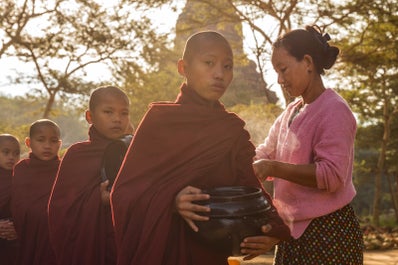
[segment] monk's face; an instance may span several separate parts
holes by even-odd
[[[87,121],[95,127],[101,134],[109,139],[117,139],[123,136],[126,132],[130,123],[129,120],[129,104],[126,99],[120,96],[116,96],[109,93],[103,96],[102,96],[99,102],[96,106],[94,110],[89,110],[86,115]]]
[[[19,144],[13,141],[8,140],[4,140],[0,142],[0,167],[7,170],[12,170],[16,163],[19,161],[20,157],[20,148]]]
[[[54,159],[58,154],[61,145],[61,141],[59,131],[56,127],[43,125],[35,129],[35,131],[31,137],[26,139],[25,143],[31,150],[34,155],[41,160],[46,161]]]
[[[233,56],[230,48],[225,42],[214,40],[202,40],[197,51],[195,51],[190,59],[186,60],[180,60],[178,66],[180,74],[186,77],[186,82],[189,88],[193,89],[203,98],[209,101],[218,101],[227,89],[231,82],[233,77]]]

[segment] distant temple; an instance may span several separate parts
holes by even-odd
[[[207,2],[198,0],[187,0],[186,4],[178,18],[176,25],[176,30],[175,49],[181,52],[187,38],[192,34],[201,30],[214,30],[223,34],[231,44],[234,54],[234,79],[229,89],[222,99],[227,105],[246,104],[253,102],[276,103],[278,99],[275,93],[267,88],[267,85],[261,74],[257,71],[255,62],[248,59],[243,49],[243,37],[242,24],[239,17],[235,12],[233,6],[231,6],[228,0],[212,0]]]

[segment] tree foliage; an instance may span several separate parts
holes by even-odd
[[[48,98],[47,104],[42,117],[48,117],[58,95],[61,98],[73,95],[87,94],[95,87],[105,83],[116,82],[111,76],[103,79],[100,72],[89,78],[88,72],[95,73],[96,69],[92,67],[100,63],[105,64],[111,69],[123,63],[127,62],[142,72],[151,67],[151,53],[156,51],[164,40],[155,31],[156,26],[151,24],[149,19],[140,15],[141,3],[133,1],[121,3],[120,5],[106,6],[100,4],[93,0],[76,0],[72,1],[66,0],[40,1],[30,0],[19,1],[7,0],[2,2],[0,13],[0,35],[5,36],[0,55],[5,55],[17,58],[21,63],[29,66],[33,71],[19,72],[14,82],[27,84],[41,94],[45,93]]]
[[[30,96],[24,97],[20,96],[12,98],[0,95],[0,105],[4,111],[0,111],[0,133],[8,133],[16,136],[20,141],[23,158],[27,155],[28,149],[24,144],[24,140],[28,136],[30,124],[36,120],[42,118],[42,108],[45,104],[47,98],[41,98]],[[64,105],[60,101],[54,105],[53,111],[54,113],[54,118],[51,118],[61,127],[61,137],[63,141],[62,147],[63,149],[69,146],[73,143],[87,139],[88,125],[84,118],[84,111],[81,109],[77,109],[73,106]]]
[[[355,7],[362,6],[354,11],[340,26],[345,30],[345,36],[341,39],[344,49],[342,60],[341,71],[348,77],[346,81],[341,83],[350,90],[345,90],[345,95],[358,115],[362,126],[370,126],[381,130],[374,130],[374,134],[379,136],[372,143],[373,150],[377,149],[377,163],[374,158],[365,163],[372,163],[371,167],[375,178],[375,184],[373,208],[373,221],[378,225],[383,189],[383,178],[387,177],[397,170],[396,162],[397,157],[396,153],[397,147],[395,138],[391,137],[393,131],[397,135],[396,126],[398,111],[398,34],[398,8],[395,1],[369,1],[357,0],[346,5],[353,11]],[[398,190],[391,189],[392,198]],[[355,21],[362,21],[354,26],[350,23]],[[394,209],[398,212],[398,208]]]
[[[256,59],[257,66],[264,75],[269,75],[273,70],[269,68],[269,64],[272,51],[272,44],[279,36],[295,28],[302,28],[306,25],[317,25],[323,30],[327,30],[335,23],[345,17],[348,10],[334,1],[312,0],[299,1],[295,0],[293,1],[289,0],[277,1],[228,0],[234,7],[236,12],[240,18],[242,22],[246,24],[251,30],[252,36],[245,36],[253,40],[254,45],[251,46],[251,51]],[[284,99],[287,104],[294,99],[283,90]]]

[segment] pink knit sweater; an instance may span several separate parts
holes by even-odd
[[[315,163],[316,167],[317,188],[306,187],[278,178],[270,178],[274,183],[274,192],[275,204],[280,214],[289,226],[294,238],[300,237],[313,218],[328,214],[350,203],[356,193],[352,180],[352,175],[354,152],[354,140],[356,132],[356,121],[349,107],[343,98],[331,89],[327,89],[313,102],[303,106],[289,127],[288,122],[296,107],[301,104],[301,99],[289,104],[285,111],[277,118],[270,130],[265,142],[256,148],[256,159],[266,158],[296,164],[306,164]]]

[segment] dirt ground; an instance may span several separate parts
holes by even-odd
[[[364,265],[398,265],[398,249],[392,249],[394,250],[376,251],[366,251],[364,254]],[[272,265],[273,259],[273,255],[264,255],[256,258],[250,261],[244,261],[239,257],[231,257],[229,260],[229,264],[232,265]]]
[[[368,251],[364,253],[364,264],[367,265],[398,265],[398,249],[393,249],[395,250],[377,251]]]

